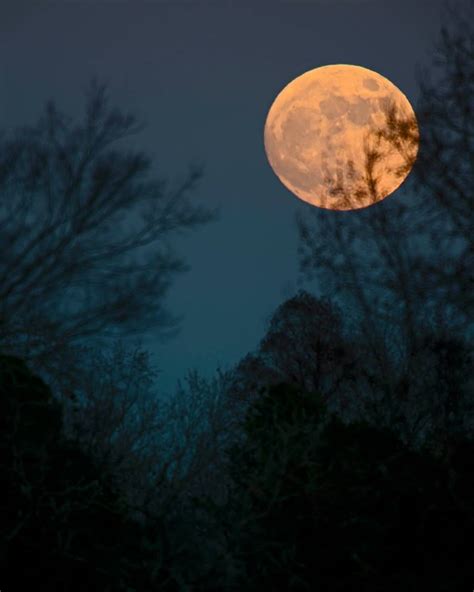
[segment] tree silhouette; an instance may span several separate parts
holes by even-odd
[[[101,472],[108,475],[133,506],[138,508],[150,493],[149,476],[166,457],[162,442],[168,419],[164,401],[160,401],[156,383],[156,372],[151,365],[148,353],[137,344],[133,349],[118,341],[110,351],[103,350],[97,347],[81,349],[81,355],[67,385],[62,380],[63,394],[68,395],[62,399],[65,435],[78,443],[87,455],[94,459]],[[157,480],[153,487],[154,492],[161,491]]]
[[[164,298],[175,276],[186,269],[183,259],[172,250],[171,241],[177,234],[194,229],[215,218],[215,213],[192,199],[203,171],[196,166],[173,184],[164,178],[154,177],[151,160],[142,152],[127,149],[125,142],[141,129],[135,117],[110,106],[105,86],[93,81],[88,88],[83,120],[75,124],[50,102],[36,125],[17,129],[10,137],[1,137],[0,152],[0,350],[21,356],[48,384],[64,408],[64,434],[76,439],[82,449],[140,511],[148,507],[145,502],[152,491],[154,502],[167,497],[163,469],[181,451],[177,441],[158,454],[172,412],[159,405],[154,371],[142,349],[128,349],[116,339],[154,328],[162,335],[171,335],[179,321],[165,310]],[[97,337],[112,337],[111,341],[97,341]]]
[[[428,359],[440,340],[451,344],[463,342],[462,348],[469,350],[472,346],[472,291],[471,238],[467,229],[473,226],[473,168],[470,123],[461,123],[471,108],[472,58],[472,25],[460,26],[461,21],[451,12],[451,20],[447,20],[438,54],[441,78],[434,83],[422,82],[418,112],[421,132],[420,152],[414,165],[411,186],[408,182],[405,191],[364,210],[340,213],[312,209],[298,219],[300,239],[300,268],[304,279],[318,282],[318,292],[329,296],[357,320],[351,324],[352,335],[366,346],[366,354],[360,358],[366,375],[372,375],[367,386],[368,403],[373,421],[391,423],[404,416],[406,439],[414,439],[415,424],[435,422],[433,418],[418,421],[417,398],[426,397],[425,412],[433,400],[428,390],[420,386],[420,364]],[[406,155],[406,167],[411,166],[415,131],[413,122],[403,121],[390,107],[387,112],[386,125],[375,133],[375,140],[382,137],[387,148]],[[367,188],[376,191],[377,179],[367,165]],[[462,381],[467,382],[470,370],[466,370]],[[434,340],[428,346],[427,337]]]
[[[3,486],[0,498],[2,517],[0,540],[0,560],[3,585],[12,589],[40,587],[50,590],[74,591],[95,589],[108,590],[124,590],[147,589],[151,584],[151,565],[161,559],[144,546],[145,531],[127,516],[125,501],[91,458],[84,454],[76,443],[61,436],[61,408],[41,379],[31,374],[24,362],[13,356],[0,356],[0,473]],[[163,569],[159,576],[163,582],[167,579]]]
[[[262,339],[255,353],[249,354],[242,359],[235,369],[234,378],[234,386],[230,396],[244,402],[270,385],[283,382],[297,386],[309,392],[320,392],[330,405],[339,405],[342,401],[336,401],[337,397],[343,390],[342,383],[350,381],[358,358],[363,352],[355,350],[343,334],[342,314],[338,307],[326,299],[317,298],[302,289],[298,294],[282,303],[271,316],[266,333]]]
[[[349,587],[369,591],[429,588],[440,592],[463,588],[469,581],[474,550],[469,538],[474,530],[472,498],[472,441],[464,440],[456,451],[450,468],[437,460],[426,450],[416,452],[405,446],[394,432],[372,426],[365,422],[344,423],[326,410],[321,397],[283,384],[271,388],[250,407],[245,425],[247,441],[229,451],[230,469],[235,485],[232,498],[235,505],[229,537],[233,542],[234,553],[241,563],[241,589],[252,590],[299,591],[320,589],[345,590]]]
[[[432,72],[425,69],[419,76],[421,92],[418,110],[422,133],[422,146],[418,165],[415,170],[416,189],[423,195],[429,215],[430,239],[437,253],[435,260],[426,262],[426,281],[430,290],[438,292],[448,299],[464,317],[464,322],[472,323],[474,302],[473,297],[474,240],[472,233],[474,222],[474,124],[473,120],[474,64],[474,12],[471,2],[461,2],[445,6],[444,24],[435,52],[434,68]]]
[[[151,178],[152,162],[143,152],[127,150],[118,144],[141,129],[135,117],[109,106],[105,86],[93,81],[88,90],[83,122],[76,125],[50,102],[37,125],[18,129],[10,138],[2,138],[0,150],[0,317],[0,344],[5,350],[51,366],[54,355],[86,336],[126,331],[127,335],[153,326],[163,331],[172,329],[178,321],[165,310],[164,297],[174,277],[185,269],[184,261],[170,248],[170,239],[177,233],[192,229],[212,219],[215,213],[190,199],[202,174],[201,168],[193,166],[185,177],[173,186],[164,178]]]

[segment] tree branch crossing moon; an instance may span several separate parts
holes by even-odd
[[[291,81],[277,96],[269,110],[264,127],[264,146],[271,167],[282,183],[299,198],[315,206],[327,209],[348,210],[367,207],[383,199],[395,191],[407,177],[416,159],[419,145],[419,133],[415,113],[406,96],[388,79],[373,71],[359,66],[339,64],[320,67],[309,71]]]

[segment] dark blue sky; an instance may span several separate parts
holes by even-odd
[[[276,95],[291,79],[312,68],[333,63],[357,64],[377,71],[391,80],[415,103],[417,96],[415,67],[431,62],[432,45],[439,33],[441,0],[239,0],[70,0],[42,1],[1,0],[0,8],[0,120],[2,127],[34,122],[48,97],[72,115],[80,115],[84,102],[83,90],[93,75],[108,83],[112,102],[146,120],[148,126],[132,141],[154,157],[157,174],[174,175],[185,172],[188,162],[203,161],[206,174],[199,191],[201,201],[221,208],[220,220],[175,243],[192,268],[177,280],[169,295],[169,305],[173,313],[184,315],[180,334],[170,342],[160,343],[152,335],[146,340],[162,373],[162,386],[167,389],[192,366],[208,375],[220,364],[226,368],[256,346],[264,331],[265,322],[277,305],[297,289],[297,239],[294,213],[309,206],[286,191],[268,165],[263,146],[263,127],[267,111]]]

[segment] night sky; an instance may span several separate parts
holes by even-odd
[[[266,114],[277,93],[292,79],[310,69],[326,64],[349,63],[375,70],[395,83],[415,105],[417,98],[416,67],[431,63],[431,52],[439,31],[441,0],[329,0],[281,1],[127,0],[83,0],[33,1],[2,0],[0,8],[0,114],[3,129],[35,122],[49,97],[70,115],[80,117],[84,103],[84,90],[93,76],[108,84],[111,103],[136,114],[147,126],[131,143],[153,157],[157,175],[174,177],[185,173],[190,162],[201,162],[206,172],[196,197],[204,204],[220,207],[220,219],[175,242],[192,269],[178,278],[169,294],[168,303],[172,313],[183,316],[180,335],[162,344],[152,333],[145,340],[162,372],[161,385],[167,390],[191,367],[210,375],[218,365],[228,368],[256,346],[263,334],[266,320],[278,304],[298,290],[296,212],[310,207],[291,194],[277,179],[267,162],[263,145],[263,130]]]

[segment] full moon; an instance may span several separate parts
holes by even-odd
[[[264,146],[269,163],[281,182],[297,197],[317,207],[336,210],[351,210],[367,207],[383,199],[395,191],[407,177],[416,159],[419,145],[419,131],[414,111],[405,95],[389,80],[376,72],[359,66],[339,64],[320,67],[306,72],[293,80],[279,93],[270,108],[264,125]]]

